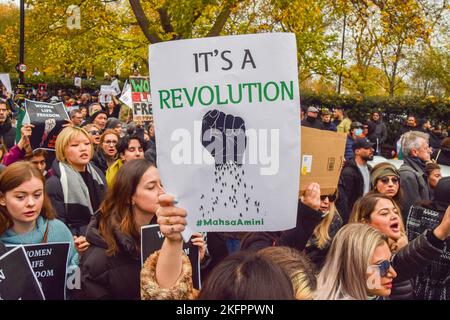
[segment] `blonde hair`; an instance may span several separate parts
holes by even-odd
[[[328,243],[331,239],[329,232],[330,227],[337,212],[336,207],[334,202],[330,203],[330,208],[329,212],[315,228],[313,234],[314,236],[317,240],[317,246],[320,250],[321,249],[325,248]]]
[[[316,275],[314,266],[304,254],[293,248],[281,246],[274,246],[265,248],[257,252],[257,255],[261,256],[280,266],[289,276],[295,291],[296,299],[301,300],[313,300],[313,293],[316,288]]]
[[[66,157],[65,152],[66,147],[69,145],[72,140],[80,136],[80,135],[84,135],[89,141],[91,145],[91,153],[90,158],[91,160],[94,154],[94,148],[90,136],[86,130],[82,128],[72,126],[68,126],[62,130],[58,136],[56,140],[55,151],[56,158],[58,161],[70,164]]]
[[[318,277],[317,284],[317,290],[314,297],[318,300],[342,300],[347,299],[364,300],[368,300],[367,287],[367,271],[376,248],[387,243],[387,237],[374,228],[366,224],[355,223],[347,225],[340,229],[333,240],[325,263]]]

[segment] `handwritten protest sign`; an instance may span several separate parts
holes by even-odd
[[[158,166],[166,191],[176,195],[179,205],[187,209],[188,227],[183,235],[185,239],[194,231],[272,231],[289,229],[295,226],[298,200],[300,161],[300,138],[299,129],[300,109],[296,43],[294,34],[276,33],[173,41],[151,45],[149,55],[151,75],[151,86],[158,155]]]
[[[150,94],[150,90],[149,81],[148,77],[130,77],[131,95],[132,100],[133,120],[136,121],[152,121],[152,102]]]
[[[41,288],[31,266],[24,249],[23,246],[18,246],[0,257],[0,300],[44,300],[45,298]]]
[[[141,264],[143,265],[146,259],[153,253],[161,249],[165,236],[160,232],[159,225],[149,225],[141,227]],[[200,265],[200,260],[198,247],[193,245],[191,242],[188,242],[183,244],[183,249],[186,255],[188,256],[192,266],[192,274],[193,284],[194,288],[199,289],[201,288]]]
[[[47,103],[28,100],[25,101],[26,113],[23,123],[32,123],[34,126],[30,139],[30,143],[33,150],[38,149],[54,150],[57,136],[63,130],[63,125],[68,122],[64,121],[70,119],[62,102],[54,104]]]
[[[22,245],[30,262],[32,268],[37,278],[41,285],[44,295],[47,300],[65,300],[66,294],[66,281],[68,256],[70,245],[69,243],[47,243],[43,244]],[[12,246],[6,246],[10,248],[15,248]]]

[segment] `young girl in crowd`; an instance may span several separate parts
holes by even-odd
[[[94,155],[93,160],[94,163],[105,175],[107,170],[117,159],[117,151],[116,146],[120,138],[119,134],[114,130],[108,129],[100,136],[100,142],[99,147],[96,151]]]
[[[173,205],[174,198],[170,195],[164,194],[159,196],[159,206],[157,213],[161,232],[166,236],[161,250],[154,253],[145,262],[141,272],[141,297],[146,300],[157,299],[189,299],[224,300],[270,300],[275,299],[290,300],[294,299],[294,292],[291,280],[282,267],[254,252],[240,251],[226,258],[214,268],[199,292],[192,288],[192,267],[187,257],[182,250],[183,242],[181,234],[186,224],[186,211]]]
[[[370,226],[362,224],[348,224],[339,230],[332,242],[325,264],[318,277],[317,286],[316,299],[321,300],[359,300],[378,299],[388,297],[391,293],[393,279],[396,277],[396,273],[390,262],[391,258],[391,252],[387,243],[387,237]]]
[[[55,149],[56,155],[56,159],[52,166],[52,175],[48,180],[46,189],[55,210],[59,219],[63,221],[69,228],[74,236],[78,237],[82,236],[83,242],[87,226],[90,221],[92,216],[98,209],[103,199],[107,189],[104,175],[97,167],[90,162],[93,155],[93,147],[88,133],[82,128],[69,126],[63,129],[58,136]]]
[[[390,197],[380,194],[371,194],[365,196],[358,200],[354,207],[350,218],[350,222],[359,223],[365,223],[370,225],[378,230],[388,237],[390,248],[394,254],[392,263],[398,274],[398,276],[394,282],[394,287],[391,298],[399,300],[414,299],[413,290],[411,279],[414,277],[428,265],[442,254],[442,240],[435,234],[436,230],[427,230],[408,244],[403,235],[404,231],[404,227],[399,207]],[[438,229],[444,232],[450,232],[450,226],[447,221],[443,221]]]
[[[101,206],[99,212],[88,227],[87,240],[91,245],[82,257],[80,264],[82,278],[81,283],[81,289],[76,296],[81,299],[140,299],[139,278],[141,266],[140,251],[140,231],[142,226],[156,223],[156,212],[159,207],[158,196],[164,193],[157,168],[150,162],[144,159],[138,159],[126,163],[117,174],[115,182]],[[198,237],[193,243],[202,247],[199,254],[204,255],[204,241]]]
[[[55,213],[49,200],[45,192],[45,179],[40,171],[34,166],[28,162],[20,161],[10,165],[4,170],[0,176],[0,241],[5,244],[16,245],[48,243],[59,242],[70,242],[70,247],[68,265],[74,267],[78,265],[78,256],[74,246],[74,242],[70,231],[64,223],[55,218]]]

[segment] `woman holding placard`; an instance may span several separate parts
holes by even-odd
[[[78,257],[70,231],[65,224],[55,218],[55,214],[50,201],[45,192],[45,179],[40,171],[32,164],[28,162],[19,161],[10,165],[4,170],[0,176],[0,241],[8,245],[18,245],[63,242],[70,242],[69,261],[69,266],[76,266],[78,263]]]
[[[77,297],[81,299],[140,299],[139,281],[141,265],[140,248],[141,237],[140,232],[142,226],[156,223],[156,212],[159,207],[158,196],[165,192],[161,184],[158,170],[153,163],[144,159],[129,160],[123,165],[116,175],[115,182],[101,206],[99,211],[89,225],[86,237],[91,246],[82,257],[80,262],[81,274],[81,289],[77,293]],[[204,240],[197,238],[192,242],[201,247],[200,255],[204,254]]]

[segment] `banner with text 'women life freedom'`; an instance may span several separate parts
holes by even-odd
[[[173,41],[151,45],[149,50],[150,78],[158,155],[157,163],[166,192],[174,194],[180,206],[188,211],[188,226],[183,235],[186,240],[193,231],[279,231],[295,227],[298,199],[300,163],[300,109],[296,42],[294,34],[274,33]]]

